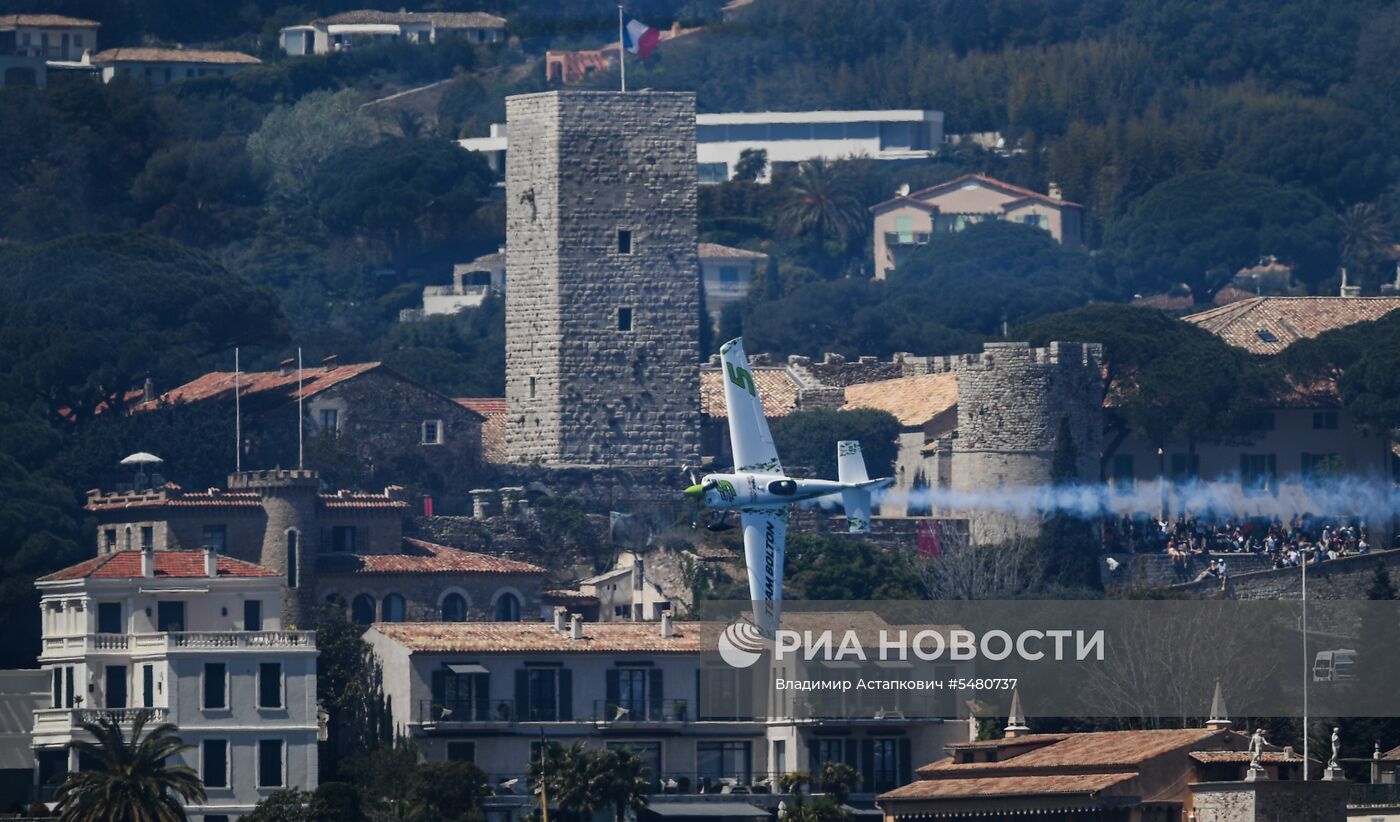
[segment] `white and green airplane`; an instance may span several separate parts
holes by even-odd
[[[852,533],[867,533],[870,529],[872,491],[892,484],[893,478],[869,479],[858,441],[838,442],[838,480],[791,479],[783,471],[740,337],[724,344],[720,350],[725,376],[724,385],[732,454],[736,468],[732,472],[707,474],[684,492],[701,501],[710,509],[723,512],[738,510],[741,515],[745,556],[756,625],[765,637],[773,637],[778,625],[781,595],[788,507],[793,503],[840,495]]]

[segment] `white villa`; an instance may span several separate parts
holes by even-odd
[[[360,43],[375,44],[392,42],[435,43],[451,38],[479,44],[497,43],[505,41],[506,18],[479,12],[391,12],[372,10],[352,10],[313,20],[309,23],[280,29],[279,43],[287,55],[296,56],[344,50]]]
[[[173,722],[185,742],[195,747],[181,758],[200,774],[209,795],[206,803],[188,808],[190,818],[199,822],[224,822],[250,812],[259,800],[284,787],[315,789],[318,777],[315,632],[285,629],[279,610],[285,578],[260,566],[204,550],[137,550],[104,554],[41,578],[42,650],[39,661],[51,686],[51,707],[36,711],[33,733],[36,778],[41,799],[49,799],[63,774],[84,766],[69,743],[84,734],[77,723],[110,717],[127,726],[141,709],[153,712],[152,723]]]

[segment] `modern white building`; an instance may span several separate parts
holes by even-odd
[[[796,769],[818,774],[824,761],[849,763],[863,776],[850,804],[868,808],[875,793],[909,782],[913,764],[940,759],[946,744],[968,739],[969,721],[957,718],[960,694],[948,690],[933,698],[874,697],[850,702],[837,714],[786,692],[757,693],[753,681],[703,650],[702,623],[676,621],[664,611],[659,622],[586,622],[560,608],[552,621],[500,623],[375,623],[364,635],[381,665],[395,732],[412,738],[427,761],[473,761],[490,776],[496,794],[486,807],[488,818],[501,821],[524,819],[531,809],[526,773],[542,737],[565,746],[579,741],[589,747],[630,748],[646,762],[653,788],[648,812],[664,818],[769,818],[781,799],[775,777]],[[885,625],[857,615],[850,620],[858,627]],[[940,671],[965,676],[966,663]],[[825,677],[851,673],[821,669]]]
[[[741,153],[748,149],[765,150],[769,166],[758,180],[768,182],[773,171],[796,163],[819,158],[833,160],[851,157],[866,157],[878,160],[904,160],[929,158],[935,154],[943,138],[943,112],[929,110],[871,110],[867,111],[828,111],[697,114],[697,145],[700,181],[704,183],[720,182],[732,178]]]
[[[372,10],[352,10],[317,19],[303,25],[286,27],[280,30],[279,42],[285,53],[292,56],[319,54],[351,48],[358,44],[377,44],[394,42],[425,43],[441,42],[450,38],[478,44],[499,43],[505,40],[506,19],[482,12],[391,12]]]
[[[733,178],[740,155],[749,148],[766,152],[768,164],[758,181],[768,182],[773,172],[796,163],[819,158],[833,160],[859,156],[877,160],[907,160],[931,158],[943,142],[943,112],[931,110],[874,110],[866,111],[828,111],[697,114],[697,154],[700,183],[716,183]],[[508,137],[504,125],[493,123],[489,137],[458,140],[463,149],[486,152],[493,168],[503,168]]]
[[[176,81],[209,76],[225,77],[244,67],[262,63],[258,58],[239,52],[196,49],[139,47],[110,49],[91,56],[91,64],[97,67],[105,84],[118,77],[136,79],[155,86],[160,86]]]
[[[56,69],[91,68],[84,60],[96,50],[98,30],[101,24],[97,21],[54,14],[0,14],[0,86],[9,85],[47,86],[49,72]]]
[[[284,787],[315,789],[318,775],[315,632],[290,630],[282,624],[280,602],[285,578],[260,566],[207,551],[137,550],[104,554],[41,578],[42,652],[38,660],[50,683],[52,707],[36,711],[33,736],[39,797],[49,799],[65,774],[84,766],[69,743],[85,735],[78,723],[111,716],[128,728],[140,710],[152,711],[151,724],[173,722],[185,743],[195,746],[180,758],[201,775],[209,797],[206,803],[188,808],[191,819],[201,822],[224,822],[251,811],[258,801]]]

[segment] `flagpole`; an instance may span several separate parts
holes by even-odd
[[[302,358],[302,349],[298,347],[297,365],[298,371],[298,378],[297,382],[298,388],[298,447],[299,451],[298,468],[304,470],[304,440],[303,431],[304,427],[303,408],[303,381]]]
[[[235,458],[236,472],[241,472],[241,400],[240,367],[239,350],[236,346],[235,352]]]
[[[619,34],[619,60],[621,75],[621,92],[627,92],[626,79],[625,56],[626,51],[624,29],[624,19],[623,6],[619,3],[618,8]]]

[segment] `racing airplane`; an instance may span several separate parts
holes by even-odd
[[[838,442],[838,480],[795,479],[784,475],[740,337],[720,347],[734,471],[727,473],[710,473],[684,491],[688,496],[701,500],[708,509],[725,512],[738,509],[741,516],[745,557],[757,627],[764,637],[774,638],[779,619],[788,508],[792,503],[840,494],[852,533],[867,533],[870,527],[872,491],[892,484],[893,478],[869,479],[858,441]]]

